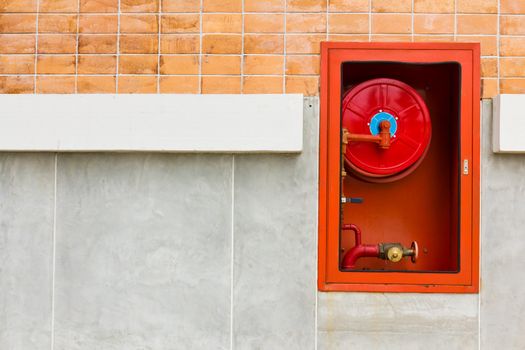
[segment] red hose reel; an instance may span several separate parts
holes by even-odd
[[[342,104],[342,128],[346,129],[352,136],[346,148],[345,157],[345,165],[355,176],[370,182],[391,182],[407,176],[419,166],[429,149],[431,137],[431,122],[428,109],[420,95],[410,86],[400,81],[393,79],[380,78],[364,82],[354,87],[345,94]],[[375,138],[380,139],[389,128],[390,134],[389,147],[385,147],[379,141],[367,142]]]

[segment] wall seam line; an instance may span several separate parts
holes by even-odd
[[[234,213],[235,205],[234,201],[235,175],[235,155],[232,155],[231,174],[231,248],[231,268],[230,275],[231,273],[230,283],[230,350],[234,350],[234,342],[233,338],[234,334],[234,328],[233,324],[234,318],[233,310],[234,294],[234,240]]]
[[[57,173],[58,153],[55,153],[54,160],[54,180],[53,197],[53,217],[52,240],[52,269],[51,292],[51,329],[50,340],[51,350],[55,349],[54,348],[55,342],[55,297],[56,275],[56,230],[57,214],[56,216],[57,208]]]

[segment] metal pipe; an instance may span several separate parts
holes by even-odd
[[[355,246],[348,251],[343,258],[342,267],[344,269],[348,269],[355,268],[355,264],[358,259],[364,257],[379,257],[380,252],[378,245],[369,245],[367,244],[363,245],[361,239],[361,230],[356,225],[352,224],[342,225],[342,230],[350,230],[354,232],[355,238]]]

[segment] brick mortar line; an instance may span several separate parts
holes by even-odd
[[[158,57],[157,64],[157,85],[156,87],[158,95],[160,92],[160,77],[161,55],[161,44],[162,22],[162,1],[159,1],[157,25],[158,25],[157,32],[157,53]]]
[[[245,29],[245,25],[244,4],[245,6],[244,0],[242,0],[241,5],[242,3],[241,24],[241,48],[240,69],[240,74],[241,78],[240,85],[240,91],[242,95],[244,92],[244,41]],[[233,348],[233,342],[232,344],[232,350]],[[232,323],[233,325],[233,321],[232,319]]]
[[[203,41],[203,25],[202,21],[203,17],[203,0],[200,0],[199,11],[198,13],[199,17],[199,29],[200,27],[199,34],[199,57],[198,78],[198,93],[201,94],[202,92],[202,87],[203,83],[202,78],[202,69]]]
[[[76,95],[78,92],[78,75],[79,55],[79,38],[80,18],[80,0],[77,0],[77,12],[76,31],[76,35],[75,56],[75,76],[74,89]]]
[[[31,34],[35,36],[35,40],[34,63],[34,74],[33,85],[34,83],[33,91],[36,95],[37,91],[37,78],[38,72],[37,74],[38,60],[38,46],[39,24],[39,18],[40,0],[36,0],[36,7],[35,28],[35,33]]]
[[[119,83],[119,74],[120,54],[120,22],[121,4],[121,0],[118,0],[117,25],[117,36],[116,51],[117,49],[116,56],[116,64],[115,85],[115,93],[118,93]]]

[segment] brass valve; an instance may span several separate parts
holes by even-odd
[[[393,262],[397,262],[401,261],[403,257],[411,257],[411,260],[414,264],[417,260],[418,254],[418,246],[416,241],[413,241],[410,248],[403,247],[400,243],[379,243],[379,258]]]
[[[403,250],[396,246],[394,246],[387,251],[387,257],[389,261],[394,262],[399,262],[403,257]]]

